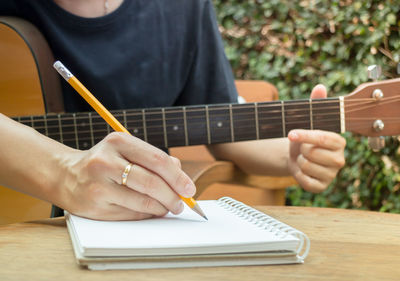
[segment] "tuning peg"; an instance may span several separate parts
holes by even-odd
[[[381,136],[379,137],[368,137],[368,144],[371,149],[375,152],[377,152],[381,149],[385,147],[385,138]]]
[[[378,79],[381,75],[382,71],[381,67],[378,65],[371,65],[367,67],[368,74],[368,78],[374,80],[374,81]]]

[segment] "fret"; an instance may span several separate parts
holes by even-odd
[[[232,104],[229,104],[229,113],[230,119],[231,135],[231,142],[234,142],[235,141],[234,132],[233,120],[232,113]]]
[[[300,100],[296,101],[285,101],[285,121],[287,133],[291,130],[296,129],[311,129],[310,116],[310,110],[309,112],[310,106],[308,100]]]
[[[282,109],[281,107],[282,121],[282,136],[285,137],[286,137],[286,123],[285,112],[284,103],[285,102],[281,101],[281,105]]]
[[[96,112],[92,112],[90,120],[91,120],[91,125],[93,136],[93,144],[95,145],[106,137],[110,132],[110,127],[102,117]]]
[[[255,107],[250,104],[236,104],[232,106],[233,117],[234,135],[234,141],[239,141],[252,140],[257,139],[257,128],[255,118]]]
[[[182,146],[186,145],[185,121],[184,113],[184,109],[179,107],[171,107],[165,109],[165,116],[166,132],[168,140],[168,147]]]
[[[259,127],[258,125],[259,135],[260,139],[273,138],[278,138],[282,137],[283,132],[282,127],[283,129],[282,114],[282,104],[279,100],[274,102],[266,102],[257,104],[258,119]]]
[[[125,123],[124,112],[120,110],[113,110],[109,112],[118,120],[120,124],[126,128],[127,128],[126,124]],[[111,130],[112,128],[112,131],[115,131],[114,128],[110,127]]]
[[[111,133],[111,126],[107,123],[106,122],[107,134],[107,135]]]
[[[32,116],[32,126],[35,130],[44,135],[46,135],[46,131],[45,124],[43,116]]]
[[[188,138],[187,123],[186,108],[187,107],[183,107],[183,116],[184,126],[185,142],[185,146],[188,146],[189,145]]]
[[[47,120],[46,115],[43,115],[43,121],[45,129],[45,135],[48,136],[48,131]]]
[[[46,124],[47,136],[59,142],[61,142],[60,128],[59,124],[58,117],[57,115],[47,115],[46,118]]]
[[[62,115],[58,114],[57,115],[59,130],[60,138],[60,142],[64,144],[63,135],[63,130],[61,120],[61,116]]]
[[[254,109],[255,121],[256,135],[256,139],[258,140],[260,139],[259,128],[258,111],[258,103],[256,103],[258,102],[254,103]]]
[[[76,146],[75,146],[78,150],[79,148],[78,136],[77,131],[76,118],[76,114],[74,113],[72,114],[73,118],[73,122],[74,130],[75,138]]]
[[[209,115],[209,123],[210,135],[211,143],[219,143],[228,142],[232,141],[233,136],[232,135],[232,130],[231,125],[233,122],[233,118],[231,121],[231,108],[227,105],[210,105],[208,109]]]
[[[165,142],[163,126],[162,110],[160,108],[157,108],[153,109],[146,109],[146,127],[148,143],[160,148],[165,147]]]
[[[340,103],[339,99],[335,98],[327,99],[313,100],[313,115],[314,129],[325,130],[340,133],[341,131]]]
[[[143,125],[144,137],[144,141],[147,142],[148,142],[147,133],[146,122],[146,118],[145,111],[146,110],[142,109],[142,115]]]
[[[206,110],[205,106],[192,106],[186,108],[186,122],[187,126],[188,144],[191,145],[195,145],[204,144],[208,143],[207,126],[206,122],[207,124]]]
[[[94,140],[92,136],[91,124],[91,120],[89,116],[89,113],[77,113],[75,116],[75,120],[74,120],[77,133],[77,141],[78,145],[77,146],[79,149],[86,150],[92,147],[92,143],[94,143]]]
[[[166,124],[165,115],[165,110],[166,109],[162,108],[162,115],[163,127],[164,143],[164,147],[168,148],[167,132]]]
[[[33,129],[34,127],[33,116],[30,116],[31,121],[31,125],[30,125]]]
[[[32,127],[32,120],[31,116],[25,116],[21,117],[19,117],[18,116],[17,121],[27,126]]]
[[[61,123],[62,131],[62,135],[63,143],[68,146],[75,148],[77,148],[76,138],[75,133],[74,127],[73,114],[69,113],[65,114],[63,114],[59,120],[59,123]]]
[[[127,123],[126,114],[126,110],[123,110],[123,117],[124,127],[127,128],[128,128]]]
[[[142,110],[130,110],[126,112],[126,117],[127,123],[126,127],[131,134],[136,137],[141,139],[144,140],[144,135]]]
[[[309,107],[310,111],[309,109],[310,115],[310,129],[312,130],[314,129],[313,120],[313,112],[312,103],[312,99],[309,99]]]
[[[88,115],[89,123],[90,137],[91,143],[92,148],[95,145],[94,140],[93,128],[92,119],[92,114],[90,111]]]
[[[209,145],[211,142],[210,124],[209,115],[209,109],[208,105],[205,106],[206,112],[206,119],[207,125],[206,123],[207,127],[207,139]]]

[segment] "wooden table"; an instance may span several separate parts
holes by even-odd
[[[400,280],[400,215],[363,211],[333,209],[290,207],[260,207],[259,209],[280,220],[308,234],[311,241],[311,251],[304,264],[269,266],[219,267],[180,269],[135,270],[121,271],[92,271],[79,267],[75,262],[64,219],[51,219],[35,222],[5,225],[0,227],[0,280],[121,280],[199,280],[203,281],[218,280],[355,280]]]

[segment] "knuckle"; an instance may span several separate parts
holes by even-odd
[[[345,161],[344,157],[336,157],[335,159],[335,163],[337,167],[341,168],[345,165]]]
[[[327,142],[327,136],[326,134],[320,133],[319,136],[319,143],[321,146],[325,146]]]
[[[87,168],[90,175],[95,175],[99,173],[109,166],[109,164],[101,153],[93,153],[89,158],[87,162]]]
[[[338,135],[339,136],[339,140],[340,144],[344,150],[344,146],[345,147],[347,143],[346,139],[342,136]]]
[[[146,196],[146,197],[143,198],[141,204],[142,210],[147,213],[151,213],[149,212],[154,208],[152,207],[156,204],[154,204],[154,200],[151,198]]]
[[[152,157],[153,163],[155,166],[162,167],[168,164],[170,160],[170,156],[164,152],[162,151],[157,151],[153,153]]]
[[[177,165],[180,169],[182,167],[181,162],[178,158],[171,156],[171,158],[175,165]]]
[[[179,187],[184,187],[189,184],[190,184],[190,180],[189,179],[183,172],[179,172],[176,176],[175,181],[176,186]]]
[[[118,132],[113,132],[109,134],[104,138],[104,142],[107,144],[113,145],[117,146],[122,144],[123,143],[125,138],[124,133]]]
[[[309,169],[310,165],[310,163],[305,157],[301,156],[302,157],[298,157],[297,161],[299,168],[303,171],[307,171]]]

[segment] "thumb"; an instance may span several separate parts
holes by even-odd
[[[315,86],[312,91],[310,97],[312,99],[326,98],[327,96],[327,92],[326,88],[323,84],[319,84]]]

